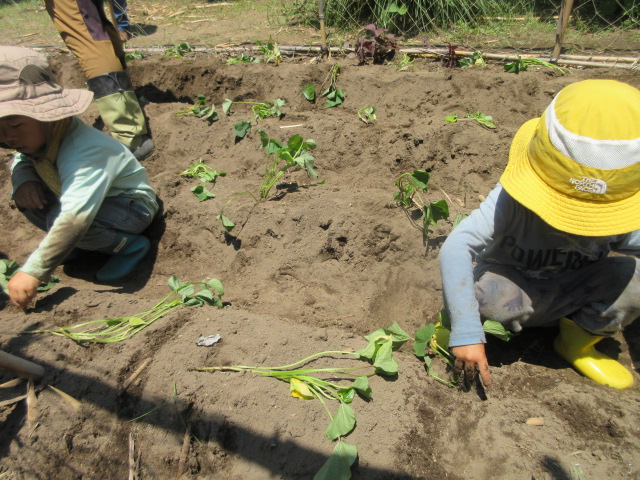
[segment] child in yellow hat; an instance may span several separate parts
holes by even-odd
[[[442,247],[440,259],[445,307],[451,320],[450,348],[456,359],[456,369],[470,379],[478,370],[485,387],[491,382],[484,344],[483,319],[493,319],[515,332],[530,326],[559,325],[560,331],[554,343],[555,350],[579,371],[596,382],[618,388],[625,388],[633,384],[633,374],[617,361],[595,350],[594,346],[598,341],[619,331],[640,316],[640,221],[640,90],[627,84],[612,80],[587,80],[572,84],[561,90],[541,116],[522,125],[513,139],[508,164],[497,185],[482,204],[452,232]],[[625,255],[609,257],[609,252],[618,252]]]
[[[75,248],[106,253],[112,256],[97,272],[98,281],[116,280],[132,272],[151,247],[149,240],[140,233],[149,226],[158,209],[155,193],[149,184],[146,172],[127,147],[113,138],[83,123],[76,115],[85,111],[94,96],[88,90],[64,89],[54,82],[46,58],[37,52],[25,48],[0,46],[0,142],[17,151],[12,168],[13,197],[18,208],[35,225],[48,233],[21,269],[10,280],[8,286],[11,303],[24,309],[35,299],[39,284],[48,280],[54,270]]]

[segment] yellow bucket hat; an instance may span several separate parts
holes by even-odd
[[[587,236],[607,236],[625,233],[640,229],[640,90],[627,84],[612,80],[586,80],[569,85],[560,91],[539,119],[532,119],[520,127],[512,142],[508,164],[500,179],[505,190],[516,200],[556,229],[573,234]]]

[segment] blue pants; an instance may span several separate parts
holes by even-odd
[[[129,197],[108,197],[104,201],[88,231],[76,246],[81,249],[93,251],[107,249],[119,240],[123,233],[130,234],[139,234],[151,224],[153,217],[144,205]],[[60,212],[60,204],[55,196],[49,192],[46,192],[48,203],[44,209],[20,209],[26,218],[37,227],[46,232],[50,229]]]
[[[551,279],[533,279],[524,277],[522,273],[510,267],[495,265],[489,266],[475,283],[475,292],[482,318],[496,320],[512,331],[520,331],[523,327],[556,325],[561,317],[569,317],[586,330],[596,335],[609,336],[622,329],[640,316],[640,260],[633,257],[608,257],[587,266]]]

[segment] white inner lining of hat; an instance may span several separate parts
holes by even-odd
[[[552,144],[557,150],[577,163],[588,167],[606,170],[623,168],[640,162],[640,138],[629,140],[595,140],[591,138],[575,134],[566,129],[557,118],[555,111],[557,95],[546,110],[546,126]]]

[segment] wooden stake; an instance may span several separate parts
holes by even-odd
[[[571,11],[573,4],[573,0],[562,0],[560,9],[560,13],[556,30],[555,46],[549,62],[556,63],[559,57],[561,50],[562,39],[563,40],[570,16]]]

